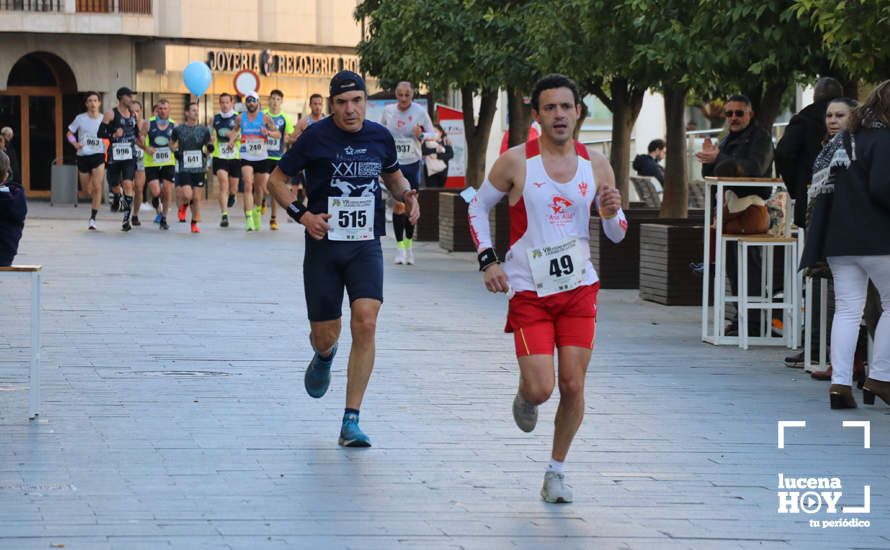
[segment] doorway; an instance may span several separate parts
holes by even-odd
[[[64,61],[52,54],[37,52],[22,57],[13,67],[8,77],[6,90],[0,92],[0,126],[8,126],[13,129],[14,137],[6,149],[18,159],[18,171],[16,175],[31,197],[48,197],[50,193],[51,169],[52,164],[62,164],[64,153],[63,145],[64,125],[63,101],[66,94],[76,96],[76,88],[73,73]]]

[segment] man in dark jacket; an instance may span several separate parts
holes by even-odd
[[[655,177],[664,186],[664,168],[658,163],[665,158],[666,152],[666,148],[664,140],[656,139],[650,142],[648,146],[648,154],[641,154],[636,156],[632,165],[635,171],[641,176],[646,176]]]
[[[702,164],[702,176],[714,176],[716,172],[722,172],[729,168],[731,173],[741,176],[760,178],[771,177],[774,151],[770,132],[755,122],[750,100],[745,95],[732,95],[725,104],[724,112],[729,132],[716,146],[707,137],[701,151],[696,153],[696,157]],[[753,248],[749,250],[747,279],[750,296],[759,296],[761,291],[761,259],[759,251]],[[726,251],[726,270],[734,296],[738,294],[738,280],[736,242],[729,242]],[[729,187],[725,189],[733,191],[738,198],[756,195],[768,200],[772,191],[771,187]],[[751,315],[748,329],[750,334],[758,334],[760,315]],[[727,329],[726,335],[737,335],[737,318]],[[714,284],[723,284],[721,281]]]
[[[776,146],[776,170],[785,183],[790,196],[795,200],[794,211],[794,223],[799,227],[806,227],[807,190],[812,180],[814,162],[823,145],[827,132],[825,121],[826,110],[830,101],[843,95],[843,87],[835,78],[823,77],[818,80],[814,88],[814,102],[800,111],[791,118],[782,138]],[[804,363],[804,353],[800,352],[786,357],[786,365],[797,367]],[[816,299],[813,302],[814,323],[817,327],[823,314],[820,309],[820,300]],[[812,350],[814,355],[818,353],[820,336],[818,331],[813,331]],[[814,295],[819,296],[820,285],[827,283],[825,279],[815,279]],[[829,319],[833,314],[833,303],[829,303]]]
[[[24,191],[20,184],[13,183],[7,183],[10,170],[8,155],[0,151],[0,267],[10,266],[17,252],[27,212],[27,205]]]
[[[777,144],[775,156],[776,170],[785,183],[791,198],[795,200],[794,223],[799,227],[804,227],[807,202],[807,191],[812,179],[812,168],[817,155],[821,151],[827,132],[825,121],[826,110],[830,101],[843,95],[842,85],[835,78],[823,77],[817,81],[814,90],[814,102],[800,111],[791,118],[782,138]]]

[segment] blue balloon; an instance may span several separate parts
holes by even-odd
[[[187,65],[183,72],[183,80],[186,86],[193,95],[200,96],[204,94],[208,88],[212,80],[212,74],[210,69],[205,62],[195,61]]]

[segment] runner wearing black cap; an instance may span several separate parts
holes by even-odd
[[[124,213],[122,223],[122,231],[129,231],[131,227],[130,218],[134,195],[133,182],[136,168],[135,147],[142,145],[137,141],[138,131],[137,118],[130,108],[134,100],[135,92],[127,87],[122,87],[117,90],[118,105],[110,111],[106,112],[99,128],[99,138],[109,138],[111,142],[108,153],[109,162],[106,176],[110,186],[115,187],[122,184],[123,192],[122,209]]]
[[[305,373],[304,384],[310,396],[318,398],[325,394],[330,382],[330,371],[341,330],[342,301],[345,288],[350,299],[352,345],[348,361],[345,411],[339,439],[340,446],[369,447],[370,440],[359,427],[359,411],[374,364],[376,322],[383,299],[383,258],[379,237],[385,234],[385,213],[378,178],[382,177],[384,183],[395,198],[406,203],[413,224],[420,216],[416,195],[400,171],[393,137],[382,125],[365,120],[367,95],[364,81],[358,74],[343,70],[330,81],[331,116],[309,126],[285,154],[269,179],[270,192],[291,217],[305,226],[306,247],[303,265],[304,288],[311,329],[310,340],[315,353]],[[307,207],[293,199],[287,188],[288,180],[302,171],[306,171]]]

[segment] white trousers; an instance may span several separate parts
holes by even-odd
[[[829,257],[828,261],[834,281],[835,297],[835,312],[832,324],[830,358],[832,369],[832,384],[852,385],[853,360],[858,338],[860,324],[866,299],[868,279],[872,280],[880,295],[883,311],[875,332],[873,361],[869,366],[869,377],[881,381],[890,381],[890,255],[883,256],[841,256]]]

